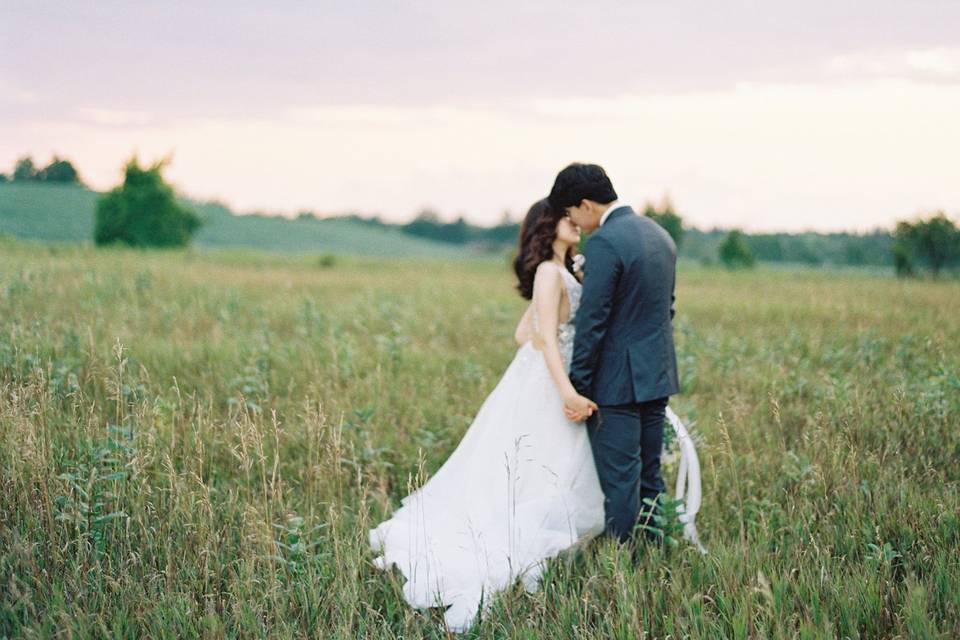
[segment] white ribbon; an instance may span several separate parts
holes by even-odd
[[[701,504],[702,492],[700,467],[693,440],[681,420],[668,405],[666,409],[666,416],[675,432],[680,451],[679,468],[675,488],[675,497],[684,502],[678,518],[684,525],[684,538],[691,542],[702,554],[707,554],[706,550],[700,542],[694,520]]]

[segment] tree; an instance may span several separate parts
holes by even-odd
[[[479,230],[479,236],[488,242],[492,245],[507,246],[511,246],[517,243],[520,227],[520,223],[516,222],[504,215],[499,225],[488,228]]]
[[[665,229],[670,235],[678,247],[681,245],[684,233],[683,223],[682,219],[676,212],[669,196],[665,195],[662,200],[659,208],[651,202],[646,203],[644,209],[644,215],[648,217]]]
[[[761,234],[757,235],[751,235],[744,238],[748,247],[757,260],[767,262],[778,262],[783,261],[784,255],[784,249],[781,237],[777,234]]]
[[[866,253],[862,245],[852,240],[847,240],[844,247],[845,255],[845,263],[849,265],[859,266],[867,263]]]
[[[823,262],[823,257],[807,243],[802,241],[798,244],[797,259],[802,263],[817,266],[821,265]]]
[[[0,185],[9,181],[9,179],[6,174],[2,173],[0,173]]]
[[[38,170],[30,156],[24,156],[17,161],[13,175],[13,180],[21,182],[30,181],[37,181],[80,184],[80,180],[77,171],[69,161],[54,155],[51,162],[44,168]]]
[[[467,223],[461,214],[454,223],[444,225],[444,233],[443,237],[444,241],[456,244],[465,244],[471,239],[471,226]]]
[[[80,180],[77,171],[69,161],[54,155],[52,161],[48,166],[36,173],[35,178],[37,180],[51,182],[80,184]]]
[[[162,178],[161,171],[166,161],[158,162],[148,168],[141,168],[134,156],[126,165],[124,183],[102,196],[97,203],[94,236],[95,244],[100,245],[118,242],[138,247],[174,247],[188,244],[193,234],[201,225],[200,219],[191,211],[181,206],[176,200],[173,189]]]
[[[722,263],[729,269],[740,268],[749,268],[754,266],[755,262],[755,258],[746,241],[744,234],[739,230],[732,230],[726,236],[719,248],[719,257]]]
[[[17,160],[13,175],[13,181],[27,181],[35,179],[36,175],[36,170],[32,158],[28,155]]]
[[[910,249],[903,242],[895,241],[891,248],[891,252],[893,257],[895,272],[898,277],[912,277],[915,273],[915,267]],[[906,223],[899,223],[897,229],[899,233],[901,230],[900,224]]]
[[[936,279],[943,269],[960,263],[960,231],[943,211],[937,211],[930,219],[913,222],[903,221],[898,222],[894,235],[893,255],[898,275],[913,275],[915,265],[924,264]]]
[[[402,230],[406,233],[436,241],[457,244],[464,244],[468,242],[474,237],[476,229],[465,221],[462,215],[453,223],[442,223],[438,214],[430,209],[422,209],[415,219],[403,226]]]
[[[439,224],[440,220],[439,214],[434,210],[428,207],[424,207],[416,214],[415,221]]]

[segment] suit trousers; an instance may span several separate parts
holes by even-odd
[[[624,542],[633,538],[635,526],[640,522],[653,526],[651,508],[643,502],[644,498],[654,499],[666,490],[660,468],[665,412],[669,398],[665,397],[645,402],[611,406],[601,406],[587,421],[588,434],[600,483],[604,496],[605,534]],[[652,532],[646,531],[648,539],[657,539]]]

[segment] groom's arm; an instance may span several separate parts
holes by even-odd
[[[611,243],[601,236],[595,236],[588,241],[586,248],[584,278],[581,301],[575,320],[576,332],[570,370],[570,380],[577,392],[591,398],[594,369],[598,360],[600,348],[607,329],[614,296],[622,268],[620,262]]]
[[[671,289],[671,294],[670,317],[671,321],[674,319],[676,311],[675,306],[675,302],[676,298],[675,294],[676,282],[676,253],[674,250],[673,257],[673,281]]]

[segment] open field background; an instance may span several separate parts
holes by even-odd
[[[366,532],[447,457],[514,353],[512,331],[523,308],[504,261],[340,258],[330,267],[313,257],[244,252],[146,252],[32,245],[0,239],[0,637],[444,637],[429,617],[411,611],[400,598],[400,583],[371,567]],[[699,433],[705,497],[698,523],[710,555],[701,557],[686,545],[674,552],[648,551],[643,569],[631,570],[628,555],[606,542],[551,566],[537,595],[507,591],[473,636],[487,638],[781,637],[957,637],[960,623],[960,283],[897,280],[861,274],[779,269],[732,273],[683,266],[675,326],[684,392],[671,404]]]

